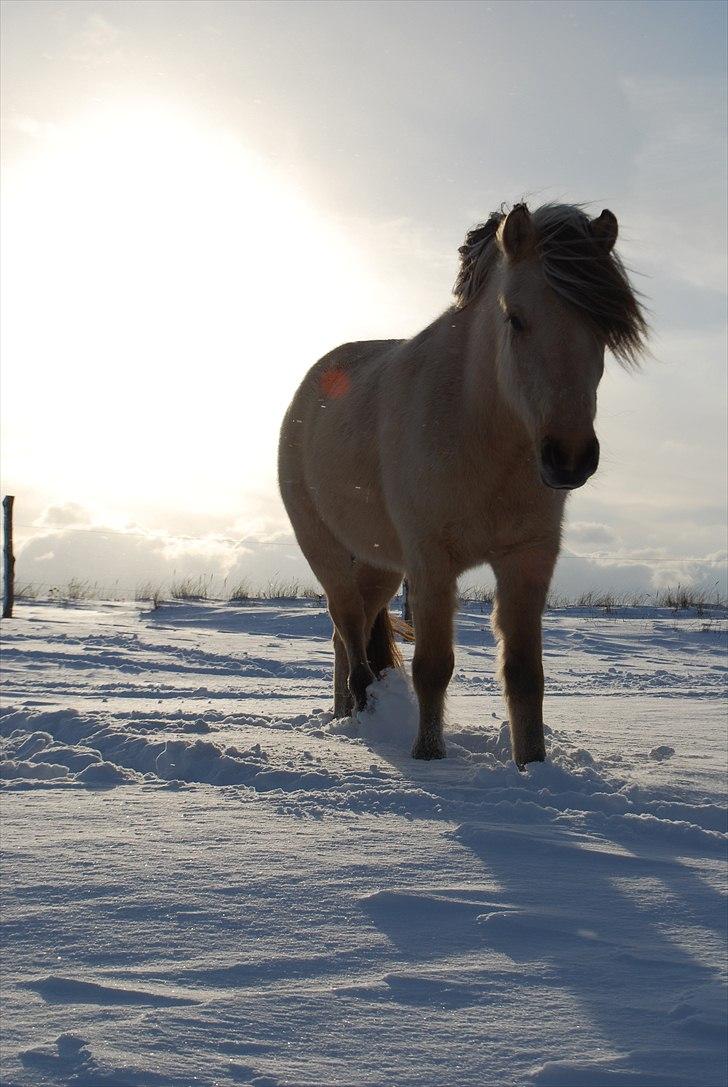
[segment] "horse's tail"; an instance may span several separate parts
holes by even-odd
[[[400,635],[405,642],[415,642],[415,634],[413,626],[405,620],[397,616],[390,613],[390,619],[394,632]]]
[[[367,656],[370,666],[377,677],[387,668],[398,668],[403,666],[403,657],[395,641],[395,624],[400,633],[406,634],[400,627],[407,626],[391,616],[386,606],[376,616],[367,646]]]

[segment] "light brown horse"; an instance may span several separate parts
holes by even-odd
[[[647,325],[619,258],[613,253],[618,221],[608,209],[591,221],[578,206],[547,205],[532,213],[522,203],[469,232],[462,248],[454,305],[411,340],[366,341],[339,346],[312,367],[295,395],[282,425],[279,452],[279,486],[299,544],[325,590],[334,627],[334,712],[340,716],[365,707],[369,685],[385,668],[401,664],[387,607],[406,572],[410,584],[416,642],[412,672],[421,714],[413,756],[426,759],[444,757],[443,716],[445,693],[453,671],[453,623],[458,575],[475,565],[490,563],[497,585],[493,625],[500,643],[500,667],[510,719],[513,757],[519,766],[545,758],[542,700],[541,618],[558,552],[566,493],[584,484],[598,467],[599,446],[594,430],[597,388],[603,372],[605,347],[626,364],[637,362]]]

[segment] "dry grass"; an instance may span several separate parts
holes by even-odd
[[[266,587],[260,595],[260,599],[269,600],[290,600],[299,598],[300,584],[295,578],[287,581],[277,575],[268,582]]]
[[[620,607],[640,607],[648,603],[650,594],[637,592],[619,594],[612,591],[595,592],[591,591],[580,595],[572,602],[567,602],[566,606],[573,606],[581,608],[589,608],[602,609],[606,612],[610,613]]]
[[[654,593],[635,591],[620,593],[609,591],[592,591],[584,593],[573,599],[551,595],[548,602],[549,608],[586,608],[601,609],[608,613],[624,608],[654,607],[659,608],[669,608],[676,612],[681,611],[694,611],[701,616],[706,609],[726,610],[728,603],[720,595],[718,589],[712,596],[706,589],[679,585],[659,590]]]
[[[173,599],[184,601],[205,601],[209,599],[209,591],[208,580],[203,576],[194,577],[190,576],[178,579],[172,582],[170,586],[170,594]]]
[[[20,600],[36,600],[40,594],[40,589],[34,584],[29,582],[17,585],[15,589],[15,599]]]
[[[315,601],[321,603],[325,602],[325,595],[320,586],[305,586],[300,591],[300,597],[306,600]]]
[[[675,611],[695,611],[699,616],[709,609],[724,610],[728,608],[728,602],[720,596],[717,586],[714,594],[703,588],[678,585],[652,593],[641,591],[629,591],[623,592],[591,590],[572,597],[557,593],[548,594],[547,609],[562,609],[575,608],[600,610],[610,614],[622,608],[656,607],[669,608]],[[481,609],[493,605],[496,591],[480,586],[466,586],[458,591],[458,606],[480,605]]]
[[[154,610],[158,608],[163,601],[163,589],[161,585],[155,585],[150,582],[143,582],[135,591],[134,598],[135,602],[151,602]]]
[[[155,609],[167,599],[191,602],[220,601],[235,605],[254,600],[277,601],[301,599],[325,605],[325,594],[318,584],[302,584],[297,578],[285,578],[276,573],[262,589],[243,576],[229,589],[226,580],[216,586],[214,574],[195,576],[173,577],[167,592],[163,584],[146,581],[138,585],[131,598],[138,602],[150,601]],[[709,610],[728,611],[728,602],[721,596],[717,584],[714,590],[680,584],[653,592],[590,590],[571,597],[557,593],[549,594],[547,609],[593,609],[609,614],[622,609],[649,606],[670,609],[675,612],[694,611],[699,617]],[[130,599],[130,595],[120,592],[117,581],[110,591],[91,579],[71,578],[66,585],[47,588],[36,583],[24,582],[18,584],[15,593],[16,600],[44,600],[73,603],[95,599],[115,600]],[[478,607],[484,612],[494,604],[496,590],[482,585],[464,585],[458,589],[458,606]]]
[[[235,604],[241,604],[250,600],[252,595],[249,583],[245,579],[241,579],[237,584],[233,586],[228,595],[228,602]]]
[[[100,598],[102,594],[97,582],[93,582],[89,579],[71,578],[65,587],[54,587],[49,590],[49,596],[58,600],[72,603]]]
[[[476,604],[480,605],[482,609],[487,606],[492,606],[495,598],[495,590],[481,586],[466,586],[458,590],[458,605],[462,606],[466,604]]]
[[[719,593],[712,601],[707,590],[678,584],[675,588],[669,587],[658,592],[655,597],[655,605],[662,607],[670,608],[674,611],[687,610],[695,610],[698,615],[702,615],[707,608],[714,607],[725,607],[725,601],[720,600]]]

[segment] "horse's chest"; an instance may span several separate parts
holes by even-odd
[[[460,514],[448,524],[446,546],[454,562],[463,569],[491,560],[497,554],[554,534],[558,535],[560,520],[558,513],[550,509],[535,489],[524,489],[519,492],[512,487],[472,495]]]

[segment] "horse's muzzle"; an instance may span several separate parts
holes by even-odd
[[[555,489],[574,489],[580,487],[596,472],[599,462],[600,449],[598,439],[594,435],[576,454],[562,445],[557,439],[545,438],[541,446],[540,469],[542,481],[548,486]]]

